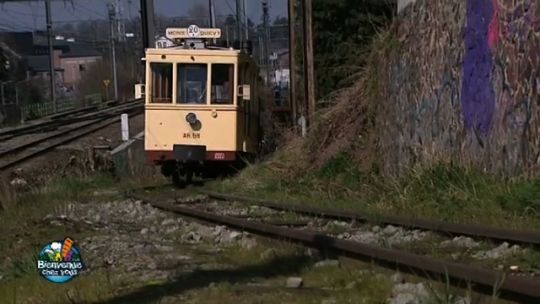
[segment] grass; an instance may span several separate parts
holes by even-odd
[[[374,275],[370,269],[371,265],[358,263],[341,267],[312,267],[316,260],[305,256],[305,248],[281,242],[264,239],[258,239],[258,245],[249,251],[239,247],[229,247],[224,251],[219,259],[222,263],[236,269],[256,265],[272,265],[272,267],[256,275],[246,284],[239,285],[234,282],[234,277],[226,282],[216,282],[215,286],[202,290],[193,291],[189,295],[190,301],[186,303],[321,303],[325,300],[329,303],[356,303],[360,300],[364,303],[385,303],[390,293],[391,285],[387,276],[383,275]],[[288,289],[284,287],[289,276],[301,277],[303,281],[303,287],[299,289]],[[283,261],[276,264],[270,262],[276,260]]]
[[[376,173],[362,172],[351,157],[343,152],[330,160],[318,169],[310,169],[300,157],[294,161],[294,152],[287,155],[278,155],[270,161],[251,166],[234,178],[208,185],[214,190],[238,194],[244,194],[324,207],[348,209],[377,214],[388,214],[427,218],[463,223],[478,223],[516,228],[540,229],[540,180],[512,179],[505,179],[470,168],[465,168],[450,164],[440,163],[430,167],[411,170],[407,176],[398,180],[383,178]]]
[[[68,296],[101,299],[107,294],[108,289],[103,286],[108,284],[103,273],[92,273],[91,277],[82,275],[69,284],[63,285],[50,284],[38,275],[35,265],[36,257],[42,246],[51,241],[62,239],[68,236],[78,239],[84,235],[86,231],[72,230],[64,226],[53,226],[42,219],[49,214],[64,214],[69,203],[85,202],[91,199],[94,190],[110,187],[114,186],[114,180],[107,176],[96,176],[82,179],[66,178],[53,181],[48,185],[38,189],[32,189],[24,193],[16,193],[0,214],[0,245],[0,256],[7,257],[0,265],[0,271],[3,277],[0,286],[0,299],[5,299],[7,303],[18,303],[22,302],[41,303],[43,298],[52,299],[59,303],[69,302]]]
[[[0,284],[0,299],[2,299],[2,303],[80,303],[82,299],[91,299],[95,301],[105,300],[114,294],[114,286],[118,283],[108,280],[109,276],[104,272],[94,272],[90,275],[82,275],[76,278],[68,284],[54,284],[46,281],[38,275],[32,262],[31,272],[27,272],[23,275],[15,280],[11,280]]]
[[[240,246],[225,247],[222,252],[201,257],[204,261],[202,268],[183,274],[174,282],[141,282],[136,286],[129,282],[129,274],[112,273],[104,269],[84,273],[68,284],[58,285],[47,282],[37,274],[34,266],[37,251],[46,242],[69,235],[77,239],[85,235],[86,231],[72,231],[65,227],[53,227],[41,219],[49,213],[62,213],[69,202],[91,202],[94,191],[123,187],[110,177],[98,177],[86,179],[69,179],[56,181],[42,189],[36,189],[20,196],[15,204],[0,214],[0,229],[7,232],[0,235],[0,255],[10,258],[0,268],[4,277],[0,286],[0,299],[7,303],[36,303],[47,302],[64,303],[108,301],[112,299],[121,299],[113,303],[138,297],[138,290],[152,290],[151,294],[143,294],[149,299],[148,303],[161,303],[170,298],[171,302],[198,303],[320,303],[325,299],[329,303],[384,303],[391,294],[392,285],[388,276],[370,264],[350,261],[340,266],[312,267],[319,258],[307,255],[304,247],[258,237],[256,247],[248,250]],[[289,276],[303,277],[305,287],[298,289],[287,289],[284,284]],[[349,167],[333,165],[322,170],[318,178],[329,178]]]

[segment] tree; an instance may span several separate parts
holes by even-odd
[[[274,20],[273,25],[288,25],[288,18],[281,16],[279,16]]]
[[[0,50],[0,81],[4,81],[8,78],[9,60],[4,54],[3,50],[1,48]]]
[[[389,24],[395,11],[394,5],[389,0],[315,0],[313,7],[313,18],[315,54],[315,66],[317,77],[317,97],[323,97],[336,90],[347,85],[346,80],[360,71],[365,62],[365,54],[373,36],[377,33],[377,30]]]
[[[200,26],[203,26],[210,25],[209,18],[209,9],[205,6],[199,3],[197,3],[188,10],[186,16],[187,14],[188,19],[192,24],[196,24]]]

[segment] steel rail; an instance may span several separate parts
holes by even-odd
[[[93,106],[83,107],[85,108],[74,109],[54,114],[44,117],[47,119],[55,120],[59,120],[67,116],[69,116],[82,113],[91,112],[99,109],[99,105],[91,105]]]
[[[344,256],[360,259],[375,261],[384,266],[409,272],[435,280],[450,281],[454,284],[463,286],[463,283],[475,283],[472,287],[479,291],[489,294],[499,292],[501,297],[531,303],[540,298],[540,280],[510,276],[503,272],[498,272],[465,264],[451,262],[392,249],[383,248],[347,240],[338,239],[321,233],[282,227],[220,215],[214,214],[191,208],[151,201],[131,195],[132,198],[141,200],[161,210],[172,212],[185,216],[208,222],[226,225],[230,227],[247,231],[255,234],[277,239],[300,243],[306,246],[327,250],[335,251]]]
[[[43,142],[48,141],[53,139],[81,129],[94,124],[109,119],[107,118],[91,120],[86,123],[79,126],[75,127],[65,130],[57,131],[42,138],[37,138],[39,139],[29,141],[5,150],[0,150],[0,157],[3,157],[7,155],[12,154],[30,147],[34,146]]]
[[[24,132],[28,132],[32,130],[41,128],[60,123],[62,123],[64,119],[62,116],[68,116],[76,113],[67,114],[61,113],[51,115],[43,118],[48,120],[24,126],[15,127],[11,128],[0,129],[0,136],[4,136],[8,135],[19,134]],[[86,108],[77,110],[85,114],[89,113],[91,114],[95,114],[107,111],[119,109],[124,107],[128,108],[136,105],[142,101],[138,100],[134,100],[129,102],[116,105],[112,107],[99,109],[96,111],[91,111],[96,109],[96,106]],[[141,102],[141,107],[143,105]],[[109,105],[109,103],[106,104]]]
[[[0,157],[20,151],[24,149],[29,148],[35,145],[64,135],[84,128],[103,121],[108,119],[116,115],[118,111],[114,111],[113,113],[109,113],[100,117],[96,117],[88,118],[88,122],[79,126],[75,127],[65,130],[58,131],[38,139],[29,141],[20,145],[10,148],[6,150],[0,150]],[[134,108],[130,108],[128,112],[130,113],[140,111],[140,108],[136,107]],[[76,118],[75,118],[75,120],[81,120]],[[123,109],[122,112],[126,112]]]
[[[251,203],[277,210],[294,212],[300,214],[313,215],[328,219],[367,222],[374,222],[389,225],[393,225],[418,229],[433,231],[438,233],[454,235],[464,235],[473,237],[531,245],[540,246],[540,232],[532,230],[513,230],[480,225],[476,224],[459,224],[426,219],[418,219],[395,216],[375,215],[371,215],[350,211],[331,209],[313,207],[296,204],[286,204],[246,197],[201,190],[200,193],[205,194],[214,199],[229,200]]]
[[[59,146],[67,143],[91,133],[95,132],[108,126],[112,124],[120,121],[120,118],[112,118],[104,121],[90,128],[84,129],[83,131],[72,134],[60,140],[41,148],[38,148],[27,153],[19,156],[5,163],[0,163],[0,170],[4,170],[9,168],[24,161],[42,154],[50,150]],[[143,112],[141,111],[139,114]],[[71,133],[75,132],[70,132]]]
[[[97,111],[97,112],[88,114],[84,113],[80,116],[69,117],[65,117],[60,119],[53,118],[53,120],[43,122],[34,125],[28,126],[10,134],[6,135],[0,135],[0,141],[4,141],[21,136],[29,134],[38,133],[42,133],[43,130],[65,126],[78,122],[85,120],[96,120],[102,118],[104,119],[109,117],[115,113],[119,111],[130,110],[130,108],[124,109],[119,109],[115,108],[114,111],[110,111],[110,113],[100,113],[104,111]]]

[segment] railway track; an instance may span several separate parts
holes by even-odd
[[[129,109],[142,104],[140,100],[134,100],[129,102],[108,107],[101,108],[94,106],[52,115],[44,118],[40,122],[32,123],[27,125],[9,128],[4,128],[0,129],[0,141],[3,141],[23,135],[27,134],[38,133],[50,129],[54,129],[75,122],[86,119],[91,119],[95,117],[109,113],[113,111],[120,111],[123,109]],[[111,105],[109,102],[105,105]]]
[[[518,231],[508,229],[469,224],[457,224],[433,220],[417,219],[395,216],[387,216],[363,214],[358,212],[346,211],[342,210],[318,208],[309,206],[289,203],[279,203],[267,200],[262,200],[243,196],[231,195],[207,191],[199,191],[211,198],[221,200],[244,202],[266,207],[275,210],[293,212],[306,215],[313,215],[321,218],[337,220],[363,222],[369,222],[379,224],[400,226],[408,228],[419,229],[440,233],[445,235],[460,236],[467,236],[487,239],[495,241],[507,241],[513,243],[538,246],[540,243],[540,231],[524,230]]]
[[[129,197],[145,202],[159,209],[210,223],[224,225],[262,236],[298,243],[328,252],[332,251],[344,256],[376,262],[380,265],[436,280],[450,282],[459,287],[472,287],[477,291],[492,295],[495,291],[500,293],[500,297],[521,302],[532,303],[540,299],[540,279],[474,265],[437,258],[424,254],[418,254],[402,249],[392,248],[339,238],[319,227],[302,227],[302,224],[284,221],[280,223],[272,224],[260,217],[252,217],[240,212],[223,209],[223,202],[211,206],[204,202],[181,204],[175,199],[166,199],[160,201],[131,193]],[[291,206],[242,197],[206,192],[211,198],[228,201],[242,201],[250,205],[260,206],[275,210],[291,212],[318,218],[348,220],[359,220],[366,221],[365,216],[341,211],[309,208],[301,206]],[[499,241],[504,240],[534,246],[538,245],[537,232],[531,231],[522,233],[517,231],[496,230],[474,225],[476,231],[466,233],[467,235]],[[446,231],[446,223],[420,221],[416,223],[399,221],[404,227],[414,227],[450,235],[460,234],[470,226],[450,225]],[[397,218],[389,218],[393,221],[386,219],[378,222],[398,224]],[[503,238],[492,236],[495,231],[502,232]]]
[[[72,117],[67,116],[61,119],[45,121],[34,125],[0,131],[0,170],[8,169],[27,160],[40,155],[54,148],[67,143],[91,133],[95,132],[119,121],[118,115],[122,113],[127,113],[133,115],[137,115],[143,112],[143,104],[138,101],[128,103],[119,105],[111,108],[90,112],[85,111]]]

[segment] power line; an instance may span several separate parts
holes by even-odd
[[[3,11],[24,16],[28,16],[45,18],[45,15],[41,14],[34,13],[30,13],[22,12],[8,8],[5,8],[5,7],[1,9]]]
[[[230,4],[229,0],[225,0],[227,5],[230,10],[232,15],[234,16],[236,13],[234,9],[233,9],[231,4]]]
[[[106,19],[109,17],[104,14],[90,8],[84,5],[80,4],[78,4],[78,6],[74,8],[82,12],[80,9],[84,9],[97,15],[105,19]]]
[[[22,23],[19,23],[19,21],[14,19],[8,18],[10,16],[4,16],[5,21],[6,21],[10,22],[12,26],[14,25],[22,29],[30,29],[30,26],[27,25]],[[34,29],[35,28],[31,28],[32,32]]]

